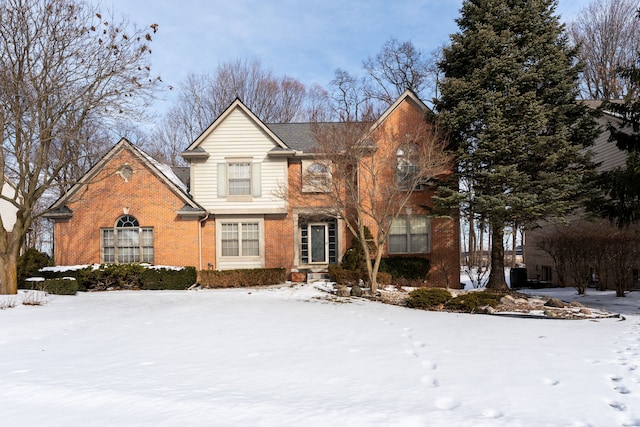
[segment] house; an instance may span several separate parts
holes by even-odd
[[[329,264],[338,262],[351,243],[351,236],[338,215],[323,213],[317,208],[322,202],[321,192],[324,180],[331,179],[331,167],[313,152],[314,136],[311,123],[265,124],[237,98],[181,155],[189,162],[189,189],[172,169],[159,163],[123,138],[75,185],[52,206],[47,217],[54,221],[54,258],[57,265],[141,262],[163,265],[190,265],[200,269],[226,269],[283,267],[289,272],[302,272],[310,275],[326,273]],[[431,218],[424,209],[434,194],[429,190],[415,192],[406,209],[406,215],[398,219],[395,238],[390,239],[387,254],[414,256],[440,260],[438,264],[450,283],[459,285],[459,226],[456,218]],[[417,116],[423,122],[427,108],[412,92],[407,91],[371,126],[370,139],[381,148],[388,144],[382,131],[401,127]],[[433,281],[444,283],[443,275]]]
[[[549,235],[595,235],[602,233],[609,236],[613,236],[621,232],[618,228],[605,220],[594,222],[592,218],[588,218],[581,210],[568,217],[568,221],[540,223],[538,227],[526,231],[526,235],[524,247],[524,261],[527,271],[527,277],[529,281],[538,282],[554,285],[565,285],[572,280],[567,275],[565,263],[575,265],[575,261],[566,261],[554,260],[544,248],[544,238]],[[622,122],[618,116],[604,110],[597,121],[602,131],[589,149],[592,155],[592,160],[596,165],[596,171],[600,173],[625,166],[627,155],[625,151],[619,149],[614,142],[609,141],[610,133],[606,127],[610,123],[618,127]],[[603,287],[612,287],[615,267],[601,264],[607,264],[604,256],[598,256],[599,260],[591,261],[591,273],[585,275],[584,280],[594,286]],[[640,263],[632,272],[632,283],[626,286],[632,289],[640,289]],[[582,101],[589,107],[595,109],[600,107],[601,101]],[[598,285],[599,275],[603,275],[603,279]],[[603,248],[597,248],[601,252]]]

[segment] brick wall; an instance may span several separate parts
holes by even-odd
[[[57,265],[91,264],[100,262],[100,228],[114,227],[118,218],[127,212],[137,218],[141,227],[154,227],[154,263],[158,265],[186,265],[198,267],[199,260],[198,245],[198,233],[199,221],[193,219],[183,220],[175,212],[184,206],[184,202],[128,149],[123,149],[113,157],[95,177],[67,205],[73,212],[73,216],[70,220],[56,222],[55,227],[56,244],[55,249],[55,260]],[[133,175],[126,180],[116,172],[123,164],[128,164],[133,170]]]

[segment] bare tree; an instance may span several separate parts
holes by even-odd
[[[277,77],[271,70],[264,68],[258,59],[238,59],[234,61],[219,64],[214,74],[190,74],[179,87],[178,99],[154,132],[147,147],[149,152],[160,155],[167,163],[172,165],[185,164],[178,154],[202,133],[236,98],[240,99],[265,123],[286,123],[305,117],[306,97],[306,87],[298,80],[289,76]]]
[[[630,227],[622,229],[614,227],[611,223],[604,220],[594,221],[581,220],[574,221],[569,224],[557,224],[551,227],[537,242],[537,247],[549,254],[554,263],[554,267],[558,273],[562,272],[564,279],[578,290],[578,294],[585,294],[588,284],[592,284],[600,290],[607,289],[611,277],[618,297],[624,297],[627,290],[631,289],[633,274],[633,269],[638,267],[637,260],[640,255],[640,234],[637,228]]]
[[[313,129],[317,143],[316,155],[331,167],[332,179],[325,183],[327,191],[318,193],[318,203],[314,204],[318,213],[339,217],[360,243],[364,252],[370,288],[374,294],[377,290],[377,276],[380,263],[393,221],[410,206],[416,207],[413,197],[418,189],[429,185],[438,177],[447,173],[451,167],[451,159],[444,151],[444,142],[437,125],[427,122],[423,114],[417,111],[412,115],[407,115],[398,126],[372,126],[376,117],[366,115],[362,121],[344,121],[337,123],[314,123]],[[367,238],[366,228],[372,231],[373,240]],[[312,175],[303,178],[303,182],[307,179],[317,179]]]
[[[365,90],[366,82],[363,78],[355,76],[342,69],[335,70],[335,78],[330,82],[331,90],[331,110],[334,117],[343,122],[357,122],[368,118],[375,117],[374,109],[374,105],[370,102],[370,98],[366,96]]]
[[[584,70],[582,76],[583,97],[600,100],[620,99],[627,95],[635,97],[638,93],[638,85],[621,78],[618,72],[620,68],[628,68],[635,65],[635,56],[640,46],[640,21],[635,18],[639,3],[635,0],[592,0],[586,8],[582,10],[576,19],[570,26],[570,34],[574,43],[580,47],[581,51],[580,57],[584,63]]]
[[[48,192],[68,185],[67,180],[75,177],[68,167],[82,161],[82,157],[90,155],[92,128],[97,123],[105,123],[126,113],[131,114],[142,111],[143,104],[161,82],[151,75],[148,60],[152,35],[158,28],[154,23],[148,30],[134,28],[127,22],[100,13],[98,9],[79,0],[6,0],[0,4],[0,131],[2,135],[2,151],[0,156],[1,180],[10,180],[15,187],[15,195],[2,198],[17,207],[16,222],[11,233],[0,226],[0,295],[17,293],[16,263],[27,232],[35,218],[41,213],[36,212],[39,200]]]
[[[434,59],[425,57],[424,53],[415,47],[411,41],[399,41],[392,36],[383,46],[376,56],[367,58],[363,63],[363,67],[367,75],[367,96],[380,101],[389,106],[406,90],[410,90],[423,98],[427,89],[435,89],[435,82],[438,71]]]

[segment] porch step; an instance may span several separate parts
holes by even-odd
[[[310,272],[308,273],[307,274],[307,283],[320,282],[320,281],[325,282],[326,282],[330,281],[330,277],[328,273],[320,272]]]

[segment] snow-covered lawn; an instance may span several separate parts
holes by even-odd
[[[544,320],[420,311],[363,300],[335,301],[312,285],[258,289],[81,293],[75,296],[54,296],[46,306],[22,306],[0,311],[0,426],[362,426],[594,426],[640,426],[640,295],[636,292],[623,299],[589,290],[592,295],[578,299],[573,288],[544,291],[568,300],[574,299],[598,307],[613,306],[627,319],[573,320]]]

